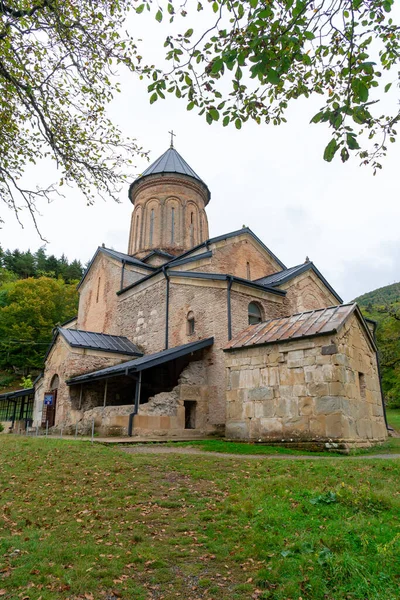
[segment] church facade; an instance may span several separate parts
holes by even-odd
[[[56,329],[53,342],[47,354],[43,377],[35,385],[34,425],[87,433],[94,419],[96,431],[104,435],[160,436],[173,437],[220,435],[230,439],[328,445],[361,446],[386,440],[387,431],[372,324],[366,322],[355,304],[342,304],[342,300],[311,261],[289,268],[247,227],[210,239],[206,209],[211,197],[208,187],[172,146],[129,187],[129,198],[133,205],[127,254],[99,246],[79,285],[79,310],[76,318]]]

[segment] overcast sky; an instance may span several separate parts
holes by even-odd
[[[325,126],[308,124],[322,103],[320,99],[296,102],[287,115],[288,123],[278,127],[248,123],[239,131],[232,127],[224,128],[218,122],[210,126],[193,111],[187,112],[183,101],[172,98],[149,105],[146,86],[133,76],[123,76],[123,90],[111,108],[111,113],[126,135],[134,136],[145,149],[150,150],[152,162],[169,147],[168,131],[172,128],[176,132],[175,147],[211,189],[211,200],[207,210],[211,237],[241,228],[243,224],[248,225],[287,266],[303,263],[307,254],[346,302],[362,293],[400,280],[400,210],[399,193],[400,143],[393,144],[384,163],[384,169],[374,177],[370,167],[360,167],[356,158],[343,165],[338,159],[329,164],[322,160],[323,149],[331,137]],[[87,208],[83,198],[75,190],[68,190],[66,197],[41,205],[40,229],[48,241],[47,252],[87,262],[101,243],[126,253],[132,207],[128,199],[128,183],[120,195],[121,204],[99,201]],[[12,213],[7,213],[5,226],[0,231],[0,243],[5,248],[36,251],[42,244],[27,215],[23,216],[24,230],[17,224]],[[30,185],[39,185],[47,175],[46,167],[29,172]],[[153,22],[147,23],[142,37],[151,39]],[[138,174],[150,164],[143,160],[136,160]]]

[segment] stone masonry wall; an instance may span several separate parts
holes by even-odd
[[[49,391],[53,377],[58,374],[59,380],[59,385],[57,393],[56,416],[55,423],[56,427],[64,426],[75,422],[77,418],[76,411],[72,410],[71,396],[74,392],[75,385],[72,389],[64,382],[74,376],[86,373],[117,364],[124,361],[131,360],[131,356],[78,349],[71,349],[59,336],[46,362],[46,366],[43,379],[43,393]],[[43,397],[34,400],[38,402],[43,402]]]
[[[346,446],[361,446],[385,440],[387,435],[384,420],[374,351],[369,345],[356,317],[352,316],[337,336],[326,336],[237,350],[225,353],[227,372],[227,415],[226,434],[227,438],[267,441],[314,441],[326,443],[342,443]],[[360,379],[359,372],[364,375],[362,392],[359,383]]]

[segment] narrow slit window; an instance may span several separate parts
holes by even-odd
[[[171,209],[171,244],[174,244],[175,224],[175,209],[173,206]]]
[[[367,398],[366,397],[366,385],[365,374],[360,372],[359,373],[359,381],[360,397],[363,399]]]
[[[195,332],[195,322],[194,313],[191,311],[190,311],[187,316],[187,334],[189,335],[193,335]]]
[[[250,280],[251,280],[251,274],[250,263],[248,262],[246,263],[247,275],[247,279]]]
[[[153,244],[154,226],[154,209],[151,210],[150,219],[150,224],[149,241],[149,245],[152,246]]]
[[[193,248],[194,244],[194,233],[193,216],[194,218],[193,212],[191,212],[190,223],[190,244]]]
[[[136,220],[136,227],[135,242],[135,246],[136,250],[138,249],[139,245],[139,215],[137,215]]]
[[[96,303],[100,302],[99,301],[99,297],[100,289],[101,278],[99,276],[97,286],[96,300]]]

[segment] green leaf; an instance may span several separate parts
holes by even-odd
[[[325,161],[330,162],[331,162],[336,152],[338,147],[337,142],[335,138],[333,138],[326,147],[324,153],[323,157]]]
[[[209,111],[209,113],[214,121],[218,121],[220,116],[218,110],[214,108],[211,108]]]
[[[236,129],[240,130],[242,126],[242,122],[240,118],[237,118],[235,121],[235,125]]]
[[[143,11],[145,7],[145,4],[141,4],[143,5],[139,5],[136,9],[136,13],[138,14],[141,14]]]
[[[223,66],[223,60],[219,58],[215,60],[214,60],[212,64],[211,72],[214,74],[215,74],[222,70]]]
[[[223,126],[225,127],[229,125],[230,120],[229,116],[225,116],[223,120]]]
[[[385,86],[384,91],[386,94],[390,89],[392,85],[392,83],[389,83]]]
[[[150,98],[150,104],[153,104],[158,98],[158,97],[157,93],[153,93],[151,97]]]
[[[193,33],[193,29],[191,28],[189,29],[185,32],[184,37],[191,37]]]
[[[159,9],[156,14],[155,17],[158,22],[161,22],[163,18],[162,11]]]
[[[195,104],[194,102],[189,102],[187,106],[187,110],[190,111],[194,108]]]
[[[206,115],[206,120],[208,124],[212,124],[213,120],[212,116],[211,116],[210,112],[207,112]]]
[[[218,12],[219,8],[218,2],[213,2],[212,7],[212,8],[214,12],[214,13]]]
[[[360,147],[355,136],[355,134],[352,134],[348,133],[346,137],[347,142],[348,146],[351,150],[359,149]]]
[[[315,38],[315,36],[313,32],[309,31],[305,31],[304,33],[304,37],[308,40],[314,40]]]
[[[267,81],[272,84],[276,85],[280,82],[280,78],[278,74],[274,69],[270,69],[267,74]]]
[[[349,157],[349,154],[347,148],[343,147],[341,151],[341,159],[343,163],[347,161]]]

